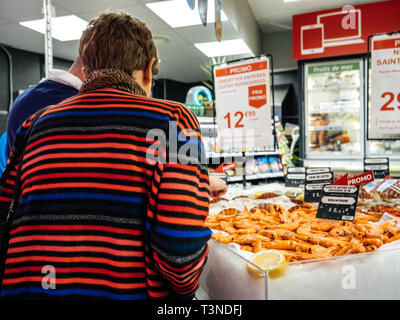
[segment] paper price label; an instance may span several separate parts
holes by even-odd
[[[318,174],[314,174],[306,175],[306,181],[315,181],[328,180],[333,178],[333,174],[330,172],[328,173]]]
[[[303,167],[288,167],[287,170],[288,173],[305,173],[305,168]]]
[[[313,174],[322,173],[326,173],[331,171],[330,168],[307,168],[306,171],[307,174]]]
[[[377,35],[372,38],[371,55],[371,102],[369,116],[369,137],[375,139],[386,138],[398,139],[400,135],[400,91],[398,85],[400,78],[400,65],[399,61],[400,51],[400,33],[388,35]]]

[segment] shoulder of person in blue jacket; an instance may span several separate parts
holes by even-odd
[[[34,87],[23,92],[15,101],[10,111],[7,123],[7,136],[6,155],[8,156],[12,148],[18,129],[27,118],[41,109],[50,105],[58,104],[64,100],[78,94],[80,88],[84,79],[84,74],[80,71],[81,67],[81,62],[78,57],[71,67],[69,71],[66,71],[55,69],[51,71],[48,78],[42,81]]]

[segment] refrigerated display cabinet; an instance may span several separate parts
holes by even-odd
[[[364,100],[363,75],[363,59],[358,59],[331,61],[304,64],[304,103],[303,114],[305,133],[304,140],[305,165],[319,165],[342,168],[344,166],[357,170],[362,170],[362,159],[364,155],[363,144],[364,120],[364,111],[362,107]]]

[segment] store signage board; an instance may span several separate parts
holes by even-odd
[[[400,139],[400,89],[399,85],[400,81],[400,33],[391,35],[381,35],[372,37],[371,46],[371,93],[369,115],[368,139]]]
[[[274,149],[274,139],[272,131],[271,76],[271,65],[268,57],[262,57],[260,58],[248,59],[228,64],[220,65],[214,67],[214,83],[216,102],[216,117],[218,132],[218,140],[220,145],[220,149],[224,151],[240,151],[270,150]]]
[[[329,168],[307,168],[306,170],[304,198],[304,201],[309,202],[319,202],[322,195],[322,190],[324,185],[329,185],[333,183],[333,174]]]
[[[304,187],[305,181],[305,168],[303,167],[288,167],[287,169],[287,173],[285,176],[285,186],[290,187]]]
[[[347,221],[353,221],[355,214],[358,200],[359,186],[324,185],[322,189],[322,194],[319,205],[316,217],[322,219],[327,219]]]
[[[364,171],[367,171],[372,170],[374,175],[375,179],[383,179],[390,174],[389,171],[390,168],[389,163],[389,158],[364,158]]]
[[[381,1],[372,3],[350,6],[338,7],[338,8],[295,15],[292,17],[293,41],[293,60],[306,60],[327,57],[341,56],[367,53],[368,49],[368,36],[372,34],[391,32],[395,30],[400,30],[400,20],[397,15],[400,11],[400,1],[396,0],[390,1]]]

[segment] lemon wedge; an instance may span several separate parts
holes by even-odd
[[[286,270],[286,264],[284,264],[286,261],[285,257],[280,251],[276,250],[265,250],[257,253],[252,256],[249,260],[251,262],[267,272],[268,271],[269,278],[274,279],[281,277],[285,274]],[[248,269],[250,272],[258,277],[264,277],[257,268],[250,264],[248,264]],[[273,267],[267,268],[271,265],[275,265]]]

